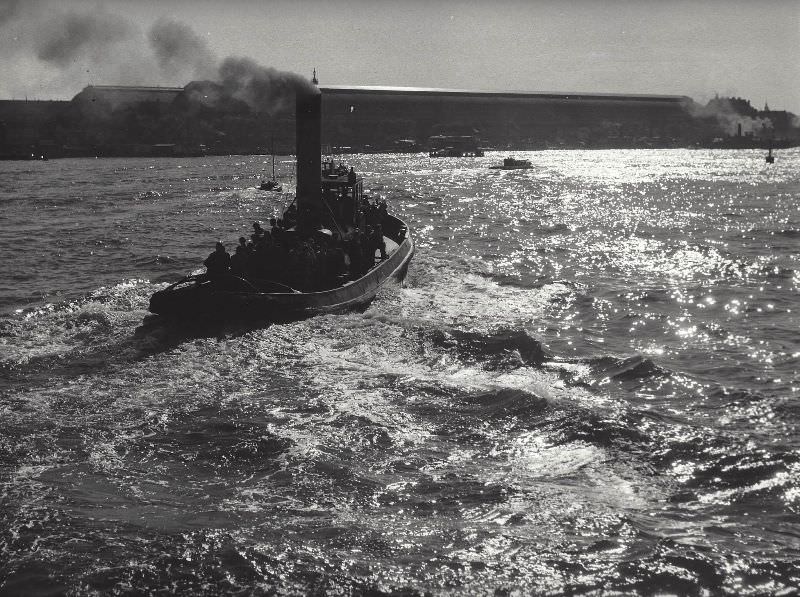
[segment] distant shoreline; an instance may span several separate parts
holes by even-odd
[[[180,159],[204,157],[216,157],[253,156],[270,157],[271,154],[256,152],[220,152],[218,153],[179,153],[167,155],[153,154],[123,154],[105,153],[95,154],[91,153],[63,155],[50,155],[38,153],[29,157],[22,155],[0,155],[0,161],[6,162],[15,161],[28,162],[67,159],[123,159],[127,158],[140,159]],[[748,146],[717,146],[713,145],[677,146],[621,146],[587,147],[573,146],[534,148],[486,148],[485,151],[500,153],[556,151],[598,151],[621,150],[653,150],[676,149],[705,150],[751,150],[768,151],[768,146],[764,144],[755,144]],[[417,155],[421,153],[427,154],[427,151],[411,152],[364,150],[335,151],[334,155],[369,154],[396,154]],[[786,149],[800,146],[800,142],[777,144],[772,145],[773,150]],[[437,157],[432,159],[437,161],[457,159],[479,159],[467,157]],[[283,157],[294,157],[293,153],[282,152],[275,155]]]

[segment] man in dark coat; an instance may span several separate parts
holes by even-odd
[[[229,270],[231,257],[227,252],[223,243],[217,241],[215,251],[210,254],[204,262],[204,264],[207,268],[207,273],[209,277],[218,277],[227,274]]]

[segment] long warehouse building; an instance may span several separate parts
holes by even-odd
[[[432,135],[447,134],[457,135],[474,134],[487,144],[499,146],[583,141],[589,143],[619,139],[643,138],[658,139],[687,137],[692,133],[692,120],[687,109],[694,103],[690,97],[679,95],[629,95],[589,93],[548,93],[502,92],[394,87],[322,86],[325,136],[340,143],[361,147],[372,144],[385,146],[394,139],[411,138],[423,142]]]

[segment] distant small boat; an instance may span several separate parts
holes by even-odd
[[[532,168],[531,162],[527,160],[518,160],[512,157],[508,157],[504,159],[504,160],[502,165],[490,166],[490,169],[500,169],[504,170],[521,169],[527,169]]]
[[[770,143],[768,154],[765,159],[767,164],[768,163],[774,163],[774,157],[772,153],[772,147]]]
[[[268,179],[270,180],[262,181],[258,189],[264,191],[278,192],[282,192],[282,185],[273,179]]]
[[[452,147],[448,147],[435,150],[429,152],[429,157],[464,157],[463,152]]]
[[[275,174],[275,162],[274,139],[271,152],[272,154],[272,175],[271,179],[266,180],[262,180],[258,190],[266,191],[275,192],[282,192],[282,185],[277,182]]]

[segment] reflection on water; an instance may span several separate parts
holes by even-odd
[[[191,330],[147,316],[150,293],[196,267],[218,238],[231,243],[256,220],[264,221],[292,198],[255,190],[264,157],[108,160],[55,160],[24,166],[0,163],[1,246],[8,257],[0,306],[0,592],[14,594],[166,592],[188,594],[252,593],[441,594],[636,592],[759,594],[790,593],[800,582],[797,561],[800,447],[798,440],[797,294],[800,277],[800,151],[783,151],[772,167],[750,151],[624,150],[521,153],[535,168],[510,172],[487,169],[504,156],[434,160],[422,155],[355,155],[350,162],[411,224],[419,247],[405,286],[386,290],[366,312],[270,326],[233,323]]]

